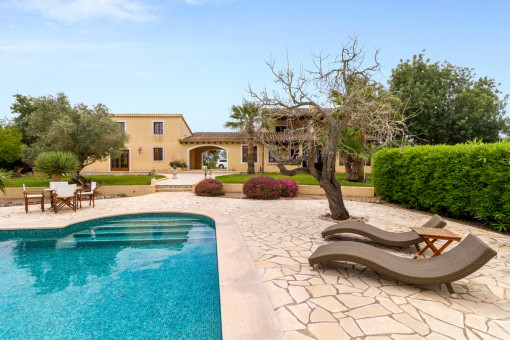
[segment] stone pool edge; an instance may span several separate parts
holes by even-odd
[[[227,340],[243,339],[250,340],[275,340],[284,338],[284,333],[259,274],[256,269],[240,231],[234,219],[228,216],[211,211],[169,210],[162,211],[146,209],[142,210],[121,212],[117,211],[110,214],[99,214],[93,218],[80,218],[70,221],[42,221],[36,226],[1,226],[0,230],[29,229],[57,229],[64,228],[72,224],[93,220],[99,218],[132,214],[155,213],[184,213],[202,215],[215,220],[216,232],[221,313],[222,325],[222,339]],[[45,225],[45,222],[53,224],[51,226]]]

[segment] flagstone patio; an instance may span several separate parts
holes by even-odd
[[[22,206],[0,208],[0,228],[48,226],[119,213],[153,210],[193,210],[197,212],[213,211],[230,216],[237,222],[255,265],[260,274],[288,340],[312,339],[346,339],[350,338],[369,339],[510,339],[510,237],[449,220],[447,228],[463,236],[473,233],[496,250],[498,255],[479,271],[453,284],[459,296],[454,299],[444,288],[415,286],[384,277],[362,266],[343,263],[332,264],[323,269],[311,271],[306,259],[316,247],[326,242],[320,237],[320,231],[333,222],[318,218],[328,211],[327,200],[294,200],[260,201],[240,199],[198,197],[190,193],[158,193],[144,196],[97,201],[94,209],[87,206],[75,213],[69,210],[57,215],[49,212],[41,213],[32,206],[28,215]],[[373,225],[392,231],[407,231],[409,226],[423,224],[430,215],[387,205],[349,201],[345,203],[351,215],[366,218]],[[384,248],[395,254],[407,257],[414,253],[414,248]]]

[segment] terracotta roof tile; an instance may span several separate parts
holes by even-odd
[[[196,132],[191,135],[182,139],[183,142],[196,141],[244,141],[247,139],[247,135],[245,133],[235,132]]]
[[[243,142],[247,141],[248,137],[247,133],[237,132],[195,132],[190,136],[183,138],[180,142],[187,142],[230,141],[236,141]],[[312,138],[312,136],[308,134],[300,133],[291,134],[280,132],[267,132],[263,134],[263,138],[267,141],[287,141],[291,140],[298,141],[306,140]]]

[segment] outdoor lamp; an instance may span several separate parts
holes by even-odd
[[[142,150],[141,146],[140,148],[139,146],[138,153],[140,154]]]
[[[153,168],[151,171],[152,178],[154,179],[155,178],[155,174],[156,170]]]

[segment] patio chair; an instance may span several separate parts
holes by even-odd
[[[353,241],[339,241],[320,246],[315,250],[308,260],[311,267],[317,264],[334,261],[345,261],[357,263],[372,269],[377,272],[405,282],[424,285],[436,284],[438,285],[445,284],[450,294],[454,293],[451,283],[465,277],[478,270],[498,253],[474,235],[470,234],[454,248],[440,256],[424,259],[411,259],[394,255],[373,246]]]
[[[25,206],[25,210],[27,214],[28,212],[28,205],[39,205],[41,206],[41,210],[44,211],[44,191],[36,190],[27,191],[24,183],[23,185],[24,198]]]
[[[53,196],[54,198],[53,192],[54,192],[56,187],[59,186],[65,186],[70,185],[66,182],[50,182],[49,184],[50,188],[45,190],[49,191],[50,195],[50,204],[52,209],[54,205]]]
[[[93,207],[95,207],[95,197],[97,186],[97,182],[93,181],[95,182],[91,182],[91,185],[89,191],[84,191],[86,192],[80,191],[79,190],[77,194],[80,202],[80,208],[82,207],[82,203],[81,203],[84,198],[88,198],[89,200],[89,206],[92,204]]]
[[[332,225],[323,230],[321,234],[323,238],[337,234],[347,233],[361,235],[379,243],[391,246],[404,247],[414,245],[418,251],[420,250],[418,244],[424,241],[419,237],[417,233],[413,231],[405,232],[392,232],[386,231],[365,223],[357,221],[347,221]],[[422,227],[433,228],[442,228],[446,226],[446,222],[438,215],[434,215],[426,223],[422,225]]]
[[[77,203],[77,197],[76,192],[77,186],[75,183],[70,185],[59,185],[55,187],[55,191],[52,192],[54,205],[53,208],[55,213],[56,213],[66,206],[70,207],[74,211],[76,211]]]

